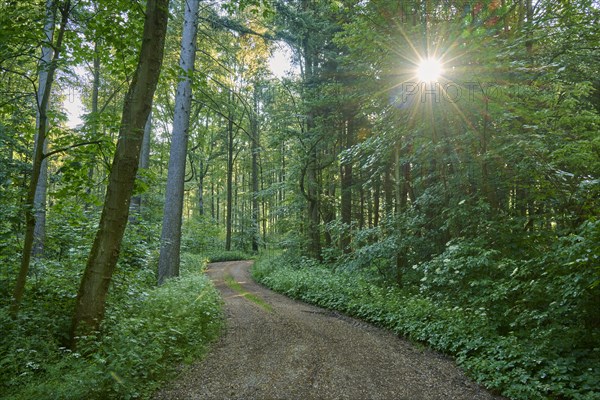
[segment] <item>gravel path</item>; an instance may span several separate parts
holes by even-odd
[[[255,283],[249,273],[250,261],[210,264],[208,273],[222,294],[226,304],[227,332],[202,362],[186,368],[176,380],[155,395],[155,399],[273,400],[277,399],[320,400],[335,399],[364,400],[477,399],[502,399],[490,394],[467,379],[451,360],[432,351],[420,348],[390,333],[345,316],[296,301],[275,293]],[[231,278],[239,283],[243,291],[231,289]],[[266,304],[257,304],[256,298],[264,300]],[[250,297],[245,292],[253,294],[255,302]]]

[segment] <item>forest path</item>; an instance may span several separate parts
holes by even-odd
[[[213,345],[206,359],[185,369],[177,379],[155,395],[155,399],[216,399],[264,400],[287,399],[309,400],[344,399],[355,400],[480,399],[499,399],[470,381],[451,360],[430,350],[420,348],[390,333],[349,317],[293,300],[262,287],[251,279],[249,271],[252,261],[211,263],[207,272],[223,296],[226,308],[227,330],[223,337]]]

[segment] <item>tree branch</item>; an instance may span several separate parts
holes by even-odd
[[[65,152],[74,148],[92,144],[96,144],[98,145],[102,143],[102,141],[98,140],[94,141],[91,141],[78,143],[62,148],[57,149],[49,152],[42,155],[42,159],[45,159],[49,157],[58,153]]]

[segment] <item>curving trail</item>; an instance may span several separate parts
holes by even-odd
[[[226,304],[227,330],[223,338],[213,346],[206,359],[185,369],[178,379],[157,393],[155,399],[273,400],[277,399],[320,400],[335,399],[364,400],[397,400],[503,399],[487,392],[467,379],[450,359],[429,350],[422,349],[390,333],[342,315],[289,299],[260,286],[251,279],[249,272],[251,261],[210,263],[208,273],[222,294]]]

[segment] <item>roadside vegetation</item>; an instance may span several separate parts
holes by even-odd
[[[463,245],[450,247],[443,255],[415,268],[409,277],[415,285],[402,288],[383,279],[373,263],[364,270],[353,269],[349,263],[326,265],[307,258],[298,261],[298,255],[289,253],[279,257],[259,260],[253,267],[253,276],[267,287],[296,299],[341,312],[364,320],[454,357],[459,365],[477,382],[512,399],[572,399],[587,400],[600,399],[600,338],[597,330],[586,330],[586,323],[597,317],[597,309],[587,302],[586,288],[589,283],[586,278],[563,274],[559,277],[550,278],[547,274],[538,279],[521,270],[523,265],[508,259],[493,261],[497,256],[492,252]],[[484,264],[498,272],[493,280],[476,273]],[[538,268],[543,268],[553,254],[535,261]],[[453,276],[454,282],[438,279],[445,274]]]
[[[208,344],[218,336],[223,325],[221,297],[203,272],[206,265],[206,257],[183,253],[182,277],[170,280],[160,287],[156,286],[155,266],[124,263],[115,277],[101,333],[81,338],[75,351],[68,349],[61,341],[67,339],[63,335],[70,322],[66,317],[73,305],[72,289],[78,277],[76,266],[80,260],[73,259],[69,269],[64,265],[50,265],[37,272],[36,281],[17,320],[10,319],[6,303],[0,309],[0,368],[2,372],[0,391],[4,399],[138,399],[149,398],[153,391],[178,372],[177,364],[189,364],[205,355]]]

